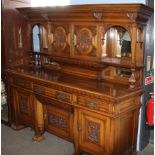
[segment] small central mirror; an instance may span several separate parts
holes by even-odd
[[[35,52],[39,52],[43,51],[48,48],[47,43],[47,34],[46,30],[42,25],[38,24],[36,24],[35,26],[34,24],[32,31],[33,45],[33,51]]]
[[[131,57],[131,38],[129,32],[124,28],[120,26],[114,26],[109,29],[108,30],[105,34],[103,39],[101,40],[103,41],[102,44],[102,57],[119,57],[117,58],[124,57]]]

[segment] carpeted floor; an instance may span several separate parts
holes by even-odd
[[[41,142],[37,143],[32,141],[32,136],[33,138],[34,132],[29,128],[28,128],[18,131],[16,131],[2,124],[1,127],[1,155],[72,155],[74,151],[73,148],[73,144],[66,141],[53,135],[46,132],[44,136],[45,136],[46,139]]]
[[[2,124],[1,127],[1,155],[73,155],[74,150],[73,148],[73,144],[66,141],[58,137],[53,135],[46,132],[44,136],[45,136],[46,139],[43,141],[39,143],[35,142],[32,141],[32,136],[33,138],[34,132],[29,128],[28,128],[18,131],[16,131]],[[154,153],[154,149],[153,145],[148,145],[143,151],[138,153],[137,155],[153,155]]]

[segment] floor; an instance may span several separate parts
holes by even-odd
[[[154,146],[152,144],[148,144],[150,145],[147,145],[147,147],[145,147],[145,149],[137,154],[140,155],[154,155]]]
[[[8,108],[7,104],[5,104],[1,106],[1,119],[6,122],[8,122]]]
[[[74,150],[73,148],[73,144],[70,143],[58,137],[53,135],[46,132],[45,135],[46,140],[43,141],[39,143],[35,142],[32,141],[32,136],[33,138],[34,132],[29,128],[28,128],[18,131],[16,131],[2,124],[1,127],[1,155],[73,155]],[[138,155],[153,155],[154,149],[153,145],[148,145],[143,151],[138,153]]]

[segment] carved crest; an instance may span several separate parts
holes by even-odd
[[[64,28],[62,27],[57,27],[54,32],[53,37],[53,44],[55,49],[57,50],[61,50],[61,51],[65,49],[66,45],[66,33]]]
[[[137,16],[137,13],[129,12],[128,11],[127,15],[130,19],[131,21],[136,20]]]
[[[92,35],[90,31],[91,30],[85,29],[87,28],[82,28],[79,32],[78,30],[77,37],[77,50],[81,52],[85,52],[87,55],[92,49]]]

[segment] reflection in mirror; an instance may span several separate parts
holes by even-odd
[[[121,38],[122,42],[122,46],[121,50],[122,56],[132,57],[131,56],[131,41],[129,33],[126,31],[123,35],[122,40]]]
[[[33,37],[33,51],[35,52],[39,52],[47,48],[48,48],[47,43],[47,34],[46,29],[42,26],[37,24],[37,25],[34,26],[32,31]]]
[[[36,52],[40,52],[40,35],[39,26],[37,25],[36,24],[33,28],[32,32],[33,31],[32,35],[33,33],[33,51]]]
[[[117,68],[116,71],[117,76],[125,77],[129,78],[131,75],[131,71],[126,69],[121,69]]]
[[[106,57],[131,57],[131,39],[129,34],[126,29],[120,26],[114,26],[109,29],[108,30],[105,34],[103,39],[102,40],[102,57],[108,56]]]

